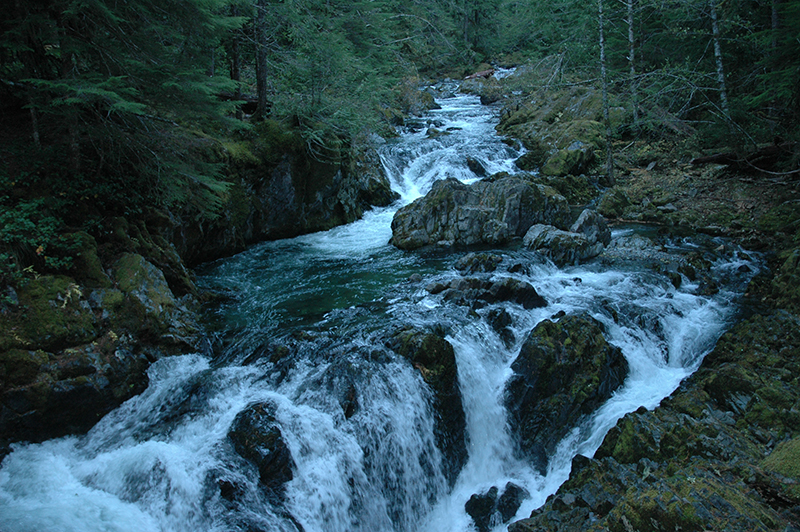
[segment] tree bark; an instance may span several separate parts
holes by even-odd
[[[241,81],[241,56],[240,43],[241,39],[240,28],[233,31],[230,46],[231,65],[230,74],[231,80],[235,82],[234,97],[235,100],[241,100],[242,96]],[[231,6],[231,16],[239,16],[239,11],[237,6]],[[242,119],[242,110],[237,107],[236,114],[236,119]]]
[[[267,54],[266,45],[267,35],[266,20],[267,0],[257,0],[256,9],[256,15],[255,34],[256,40],[256,64],[257,92],[258,106],[255,115],[256,119],[261,120],[266,118],[269,109],[267,83]]]
[[[639,126],[638,105],[638,97],[635,62],[635,44],[634,21],[634,10],[633,8],[634,0],[627,0],[628,28],[628,34],[629,54],[628,59],[629,63],[630,85],[633,120],[634,131],[638,131]]]
[[[603,0],[598,0],[598,14],[599,34],[600,60],[602,87],[603,116],[606,130],[606,150],[607,154],[606,161],[606,171],[609,184],[613,184],[614,180],[614,167],[611,138],[612,136],[609,113],[608,84],[606,62],[606,57],[604,27],[604,9]]]
[[[730,121],[730,111],[728,101],[721,48],[720,41],[720,35],[716,5],[716,0],[709,0],[712,23],[712,32],[717,73],[717,78],[720,94],[720,101],[721,107],[726,119]]]

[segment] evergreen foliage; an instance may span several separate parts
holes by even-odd
[[[108,216],[133,216],[151,206],[184,209],[200,217],[213,217],[226,201],[225,146],[244,146],[243,153],[261,153],[263,164],[274,164],[288,137],[293,150],[302,149],[320,160],[341,160],[353,139],[373,130],[387,134],[401,92],[425,77],[462,76],[483,68],[481,62],[512,66],[528,64],[511,89],[521,93],[573,83],[599,86],[600,71],[596,4],[563,0],[167,0],[7,0],[0,24],[0,149],[5,164],[0,177],[0,203],[3,209],[0,262],[18,271],[37,262],[35,250],[52,244],[67,227],[97,229]],[[636,107],[636,123],[614,131],[614,135],[695,135],[705,144],[744,145],[780,139],[797,140],[800,114],[800,4],[787,0],[633,0],[605,4],[605,50],[610,106]],[[248,105],[260,100],[256,114]]]

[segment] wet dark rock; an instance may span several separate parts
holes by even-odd
[[[511,277],[507,277],[496,280],[458,277],[447,284],[437,283],[428,287],[430,294],[442,293],[445,300],[464,306],[482,307],[486,304],[505,302],[517,303],[528,309],[543,307],[547,305],[546,300],[540,296],[533,286],[526,282]]]
[[[294,463],[291,453],[283,437],[280,427],[275,418],[275,406],[269,403],[261,403],[249,407],[238,414],[233,423],[228,437],[237,453],[250,462],[258,469],[260,483],[266,488],[280,494],[285,483],[292,480]]]
[[[468,186],[453,178],[437,181],[427,195],[402,208],[396,213],[392,222],[393,235],[390,243],[400,248],[409,250],[431,245],[452,246],[468,246],[480,244],[505,245],[514,238],[523,236],[530,226],[536,223],[549,223],[565,228],[570,216],[569,206],[565,199],[552,188],[531,183],[520,178],[505,176],[498,179],[481,181]]]
[[[518,441],[522,452],[542,473],[546,470],[548,459],[561,439],[569,433],[586,416],[607,400],[622,383],[627,375],[628,365],[620,349],[607,343],[599,322],[585,315],[564,317],[556,322],[544,320],[528,336],[511,368],[514,373],[506,387],[505,400],[511,429]]]
[[[437,414],[436,418],[435,433],[437,445],[444,455],[445,476],[451,485],[467,461],[466,436],[466,421],[458,379],[455,354],[451,345],[444,339],[443,335],[413,327],[405,327],[396,331],[386,342],[387,347],[410,361],[420,372],[423,378],[434,393],[434,409]]]
[[[492,327],[499,335],[505,344],[509,346],[515,341],[515,337],[511,327],[513,322],[511,316],[505,308],[497,308],[489,311],[487,315],[487,320]]]
[[[497,487],[493,487],[483,494],[473,494],[465,505],[465,511],[472,517],[476,527],[481,532],[487,532],[499,525],[507,523],[515,515],[525,498],[530,496],[529,492],[516,484],[510,482],[506,484],[502,495]]]
[[[327,229],[359,219],[371,207],[388,205],[399,197],[392,190],[374,143],[368,139],[354,143],[343,161],[325,162],[314,158],[288,133],[270,131],[270,135],[282,138],[282,152],[275,154],[252,154],[243,161],[230,156],[231,187],[222,213],[214,220],[191,218],[174,213],[165,235],[182,259],[191,266],[242,251],[251,243],[290,237]]]
[[[492,527],[492,525],[499,524],[492,522],[497,505],[499,491],[497,487],[492,487],[488,492],[481,494],[473,494],[465,505],[465,512],[472,517],[476,527],[479,532],[488,532]]]
[[[467,157],[467,160],[466,160],[468,168],[478,177],[482,177],[486,176],[488,172],[483,164],[478,160],[472,157]]]

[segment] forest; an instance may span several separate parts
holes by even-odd
[[[627,108],[626,121],[608,134],[616,138],[692,137],[699,147],[723,152],[752,151],[765,144],[796,145],[800,112],[800,4],[784,0],[639,0],[583,2],[560,0],[439,0],[404,2],[389,0],[187,0],[113,2],[102,0],[16,0],[5,3],[0,40],[0,118],[2,137],[0,172],[0,274],[4,283],[21,281],[27,268],[51,272],[70,266],[70,242],[60,237],[69,226],[97,233],[108,213],[135,217],[146,205],[184,210],[198,217],[214,217],[226,199],[228,187],[222,148],[250,143],[275,144],[276,131],[290,135],[315,158],[336,159],[364,132],[392,135],[392,109],[402,107],[403,92],[427,79],[460,78],[491,66],[533,68],[534,75],[514,89],[519,93],[574,84],[607,87],[608,105]],[[767,170],[777,174],[797,171],[797,150]]]

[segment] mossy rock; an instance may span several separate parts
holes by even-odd
[[[628,364],[620,349],[606,342],[600,323],[586,315],[564,317],[556,322],[546,320],[538,324],[528,336],[511,368],[514,374],[506,386],[505,401],[512,431],[518,439],[521,450],[532,460],[540,471],[546,471],[548,459],[558,443],[583,417],[593,411],[621,385],[628,372]]]
[[[618,188],[612,188],[604,193],[597,208],[597,212],[607,218],[616,219],[621,218],[626,210],[631,204],[631,200],[625,192]]]
[[[767,458],[762,461],[761,466],[765,470],[795,481],[794,484],[787,484],[788,491],[795,499],[797,503],[800,503],[800,438],[794,438],[794,439],[783,442],[778,445]]]
[[[42,369],[50,360],[48,354],[41,350],[33,351],[15,349],[0,353],[0,390],[10,387],[21,386],[29,384],[36,380]]]
[[[559,150],[555,153],[549,156],[541,169],[541,173],[546,176],[565,176],[569,174],[578,174],[583,173],[594,159],[594,153],[592,148],[588,145],[580,141],[575,141],[568,147]]]
[[[107,288],[111,286],[111,281],[106,273],[98,256],[98,246],[96,240],[86,232],[80,231],[65,236],[75,242],[76,248],[76,252],[73,261],[73,266],[70,270],[77,280],[87,287],[93,287]]]
[[[772,292],[773,302],[775,306],[790,309],[796,312],[800,311],[800,247],[782,255],[785,258],[773,282],[773,288]]]
[[[177,307],[177,302],[166,281],[162,272],[144,259],[141,255],[128,253],[119,258],[112,268],[114,279],[119,289],[125,297],[121,310],[112,321],[131,331],[139,331],[157,335],[163,334],[168,329],[172,315]]]
[[[434,393],[434,409],[436,413],[436,423],[434,429],[438,446],[445,456],[445,475],[452,486],[461,468],[465,465],[467,457],[466,440],[466,422],[458,380],[456,360],[453,348],[440,334],[411,327],[398,329],[387,342],[388,347],[411,362]]]
[[[64,276],[42,276],[32,280],[18,291],[21,310],[15,313],[0,316],[0,350],[37,348],[46,349],[59,348],[89,342],[98,335],[96,319],[87,302],[83,300],[83,289],[71,278]]]

